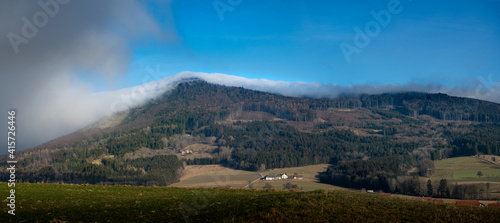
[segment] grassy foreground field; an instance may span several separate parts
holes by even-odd
[[[353,222],[398,222],[402,221],[423,222],[500,222],[500,208],[457,206],[449,204],[440,204],[339,190],[304,192],[270,191],[260,190],[238,189],[149,187],[46,184],[18,184],[16,188],[16,216],[7,215],[8,208],[4,205],[1,209],[0,218],[2,222],[58,222],[62,221],[75,222],[196,222],[204,221],[225,222],[321,222],[330,221]],[[0,183],[0,197],[8,197],[8,186],[4,183]]]

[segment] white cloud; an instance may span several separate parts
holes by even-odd
[[[296,97],[304,96],[317,98],[321,97],[334,98],[341,94],[376,94],[402,92],[413,92],[444,93],[454,96],[474,98],[496,102],[500,102],[500,84],[494,84],[487,86],[480,86],[473,88],[445,87],[437,85],[423,85],[417,84],[393,85],[389,84],[383,85],[362,85],[342,86],[329,84],[297,82],[276,81],[265,79],[251,79],[243,77],[217,73],[208,73],[186,71],[160,80],[147,83],[143,85],[117,91],[99,93],[96,97],[108,100],[104,104],[110,105],[103,109],[103,113],[108,114],[125,110],[145,103],[160,96],[164,93],[176,87],[178,83],[184,80],[199,79],[215,84],[238,87]]]
[[[316,97],[335,97],[341,94],[378,94],[396,92],[407,92],[411,91],[433,93],[443,93],[455,96],[474,98],[496,102],[500,102],[500,83],[492,82],[491,77],[485,78],[479,77],[475,80],[469,81],[474,83],[470,83],[465,87],[448,87],[437,85],[409,83],[410,84],[396,85],[389,84],[381,85],[358,85],[344,86],[328,84],[314,83],[276,81],[265,79],[250,79],[242,77],[217,73],[187,72],[183,72],[159,81],[161,84],[184,78],[198,78],[211,83],[229,86],[244,87],[244,88],[297,97],[301,96]]]

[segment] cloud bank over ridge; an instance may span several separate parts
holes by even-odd
[[[454,96],[467,97],[499,102],[500,94],[500,85],[492,85],[488,88],[481,86],[474,88],[452,88],[435,85],[408,84],[404,85],[364,85],[342,86],[329,84],[296,82],[276,81],[264,79],[250,79],[243,77],[217,73],[209,73],[185,71],[175,75],[134,87],[113,91],[94,93],[83,92],[61,95],[51,106],[50,111],[61,109],[65,111],[52,114],[44,111],[45,107],[41,104],[34,103],[26,106],[26,108],[39,112],[30,116],[21,117],[24,122],[37,122],[42,125],[30,126],[23,126],[25,134],[32,136],[32,138],[26,137],[32,147],[57,137],[75,131],[114,113],[123,111],[146,103],[173,89],[181,82],[186,80],[199,79],[215,84],[238,87],[296,97],[304,96],[317,98],[321,97],[334,98],[341,94],[376,94],[413,91],[432,93],[446,93]],[[42,127],[51,125],[50,129]],[[59,121],[54,123],[54,117]],[[79,116],[84,113],[84,117]]]
[[[473,98],[500,103],[500,84],[483,80],[478,80],[477,84],[473,87],[447,87],[439,85],[435,85],[411,83],[402,85],[394,85],[390,84],[380,85],[358,85],[344,86],[314,82],[312,83],[277,81],[265,79],[253,79],[237,76],[218,73],[209,73],[185,71],[175,75],[134,87],[111,92],[105,92],[97,94],[99,98],[105,98],[110,101],[105,103],[111,105],[107,111],[107,113],[119,112],[142,104],[158,97],[164,93],[176,87],[178,83],[184,80],[197,79],[203,80],[209,83],[238,87],[295,97],[334,98],[342,94],[374,94],[408,92],[445,93],[453,96]]]

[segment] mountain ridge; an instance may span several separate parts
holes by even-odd
[[[52,181],[150,185],[165,185],[176,181],[179,176],[179,166],[181,160],[194,159],[198,162],[222,163],[230,167],[251,170],[299,166],[323,163],[350,165],[351,161],[379,163],[389,163],[387,159],[397,161],[393,164],[402,168],[397,170],[389,166],[380,169],[391,177],[404,174],[422,160],[481,153],[499,153],[498,142],[500,105],[494,103],[465,98],[460,98],[439,94],[413,93],[396,93],[373,95],[344,96],[336,99],[291,97],[237,87],[230,87],[212,84],[195,79],[185,82],[181,82],[173,89],[159,97],[108,120],[103,120],[79,131],[26,151],[19,152],[20,165],[27,174],[23,179],[36,182],[42,179]],[[217,149],[197,152],[198,156],[181,156],[180,151],[195,143],[209,145]],[[154,160],[169,160],[177,164],[173,166],[150,166]],[[362,177],[374,177],[370,172],[363,172]],[[168,170],[168,178],[162,175],[161,170]]]
[[[500,107],[498,103],[463,97],[458,97],[440,93],[410,92],[386,93],[373,95],[365,94],[342,94],[335,98],[323,98],[301,97],[294,97],[277,94],[238,87],[225,86],[217,84],[212,85],[223,87],[240,89],[244,89],[248,92],[256,92],[283,97],[308,99],[316,101],[337,101],[338,105],[338,109],[349,109],[359,107],[378,107],[379,104],[367,105],[354,105],[354,103],[363,103],[359,100],[363,98],[374,97],[380,97],[380,108],[385,108],[390,103],[388,97],[404,98],[414,100],[418,100],[425,99],[430,100],[430,96],[434,98],[431,100],[442,99],[454,99],[461,100],[453,105],[453,109],[459,110],[459,111],[464,109],[457,109],[457,104],[466,104],[469,108],[478,109],[480,105],[485,105],[488,107]],[[75,134],[82,133],[88,137],[93,138],[90,130],[96,127],[97,123],[103,123],[112,122],[116,116],[121,117],[130,113],[131,110],[142,107],[142,105],[138,105],[125,111],[119,112],[114,114],[110,117],[106,117],[98,121],[75,132],[54,139],[33,148],[41,147],[48,144],[51,145],[55,142],[61,139]],[[176,81],[170,83],[176,86],[172,89],[168,89],[155,99],[151,99],[147,102],[145,104],[155,103],[163,97],[166,97],[171,91],[176,90],[179,85],[198,82],[208,83],[204,80],[197,77],[183,77]],[[446,120],[447,116],[450,119],[457,118],[443,113],[444,114],[438,114],[444,117],[440,118]],[[500,120],[496,116],[492,122],[497,122]],[[109,133],[101,127],[100,127],[102,133]],[[481,117],[474,116],[477,119],[472,121],[478,121]],[[410,116],[411,111],[405,111]],[[437,114],[434,114],[434,117],[439,119]],[[495,116],[494,113],[488,113],[492,116]],[[427,116],[432,114],[423,113]],[[467,116],[471,116],[471,114],[466,114]],[[485,115],[482,119],[486,119]],[[418,114],[414,114],[415,117]]]

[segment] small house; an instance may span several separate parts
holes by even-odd
[[[282,180],[283,179],[288,179],[288,177],[286,173],[282,174],[280,174]]]
[[[274,180],[275,178],[274,177],[270,175],[267,175],[262,179],[267,180]]]
[[[266,175],[264,178],[264,180],[277,180],[282,179],[282,176],[278,174],[279,175]]]

